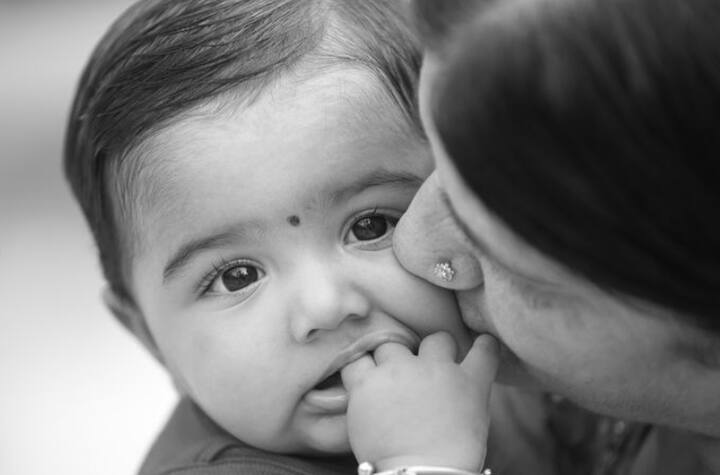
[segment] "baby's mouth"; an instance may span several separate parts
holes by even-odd
[[[340,371],[337,371],[329,376],[325,379],[315,386],[314,390],[325,390],[333,388],[340,387],[344,388]]]
[[[343,414],[347,411],[348,399],[348,393],[342,382],[340,371],[345,367],[367,354],[372,352],[382,344],[391,342],[403,344],[409,348],[416,349],[419,345],[420,337],[411,331],[396,330],[392,331],[384,330],[369,333],[362,336],[343,348],[339,352],[329,363],[323,379],[304,395],[303,400],[311,411],[317,413],[325,415],[334,415]]]
[[[313,412],[328,414],[343,414],[347,411],[348,394],[342,382],[340,371],[338,370],[320,382],[312,389],[305,394],[304,399]]]

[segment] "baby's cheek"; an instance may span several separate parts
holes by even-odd
[[[394,304],[395,308],[394,316],[422,336],[441,331],[446,331],[452,334],[463,347],[469,339],[469,331],[462,322],[455,297],[453,292],[435,286],[419,278],[407,275],[404,280],[404,284],[397,286],[399,298]]]

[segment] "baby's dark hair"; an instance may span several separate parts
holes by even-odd
[[[82,74],[70,114],[65,140],[64,159],[65,173],[95,237],[104,274],[113,291],[121,297],[133,301],[129,287],[129,264],[133,253],[131,208],[143,191],[132,187],[147,165],[130,153],[146,139],[180,118],[184,112],[230,93],[249,98],[259,93],[282,74],[310,56],[320,71],[335,65],[364,68],[376,75],[384,90],[406,118],[412,131],[421,133],[415,105],[415,90],[420,61],[419,48],[402,12],[395,0],[148,0],[138,2],[118,19],[98,44]]]
[[[475,1],[476,17],[451,32],[452,16],[435,9],[435,1],[416,0],[414,12],[443,70],[433,89],[430,110],[441,140],[466,183],[492,211],[527,242],[605,289],[638,297],[691,317],[702,326],[720,331],[720,81],[720,3],[716,0],[603,0]]]

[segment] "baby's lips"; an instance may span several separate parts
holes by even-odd
[[[323,390],[310,390],[305,396],[305,402],[311,407],[314,412],[324,414],[341,414],[345,413],[347,409],[348,397],[347,391],[342,387],[334,387]]]

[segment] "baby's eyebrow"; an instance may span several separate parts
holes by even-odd
[[[196,255],[204,251],[230,244],[236,243],[246,238],[248,234],[246,230],[251,229],[259,230],[262,225],[259,221],[250,223],[232,224],[208,235],[191,240],[181,245],[171,256],[164,267],[163,274],[163,284],[167,284],[175,276],[185,267],[189,264]]]
[[[373,187],[393,185],[397,186],[417,189],[423,183],[424,179],[414,174],[404,171],[398,171],[383,169],[375,169],[360,177],[342,185],[324,192],[331,202],[335,203],[344,201],[349,197]]]

